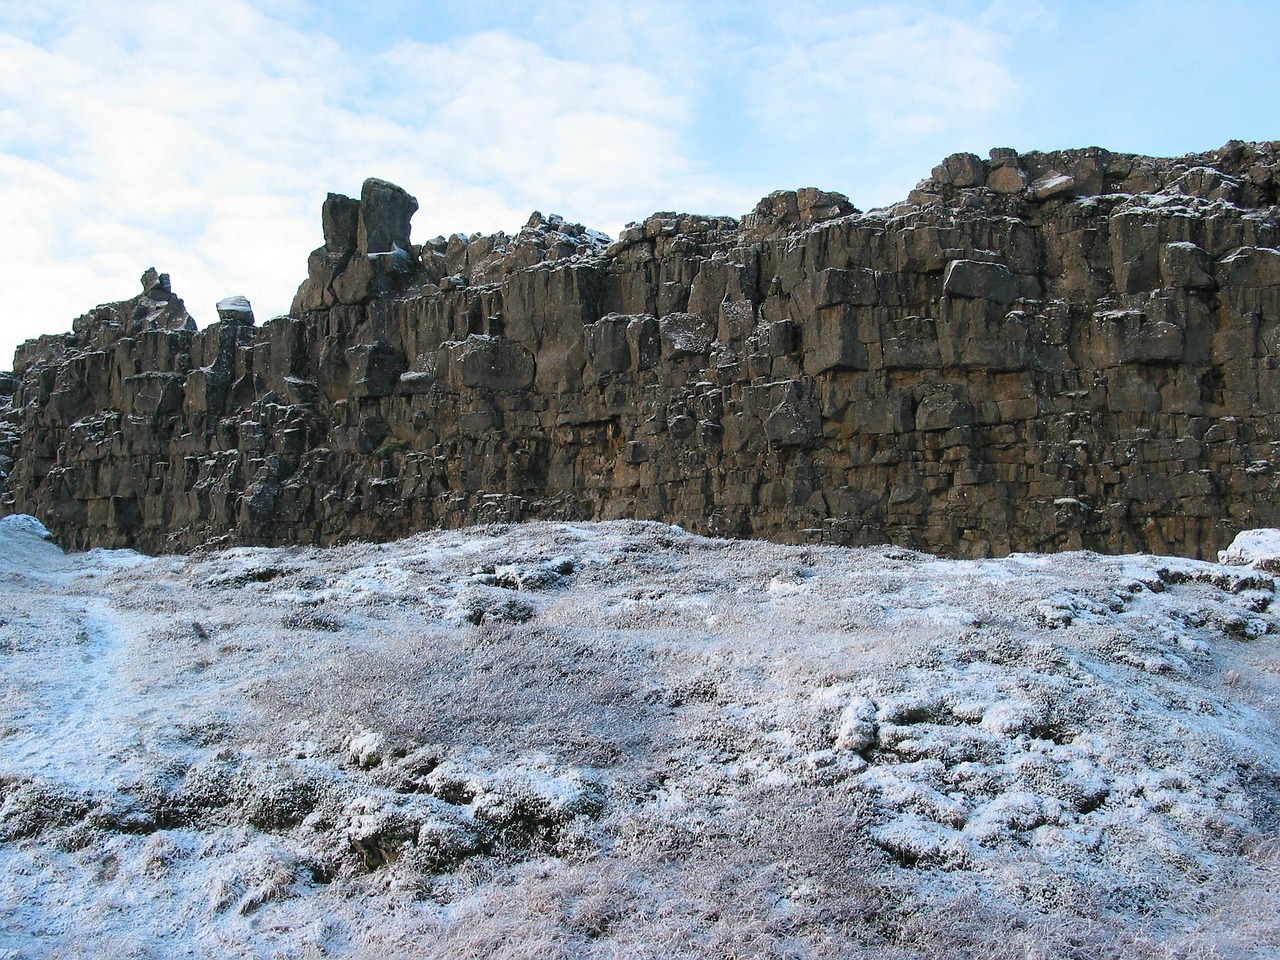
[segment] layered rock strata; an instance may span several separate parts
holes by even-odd
[[[243,297],[219,303],[219,321],[198,332],[162,278],[149,271],[140,298],[91,311],[69,333],[24,344],[11,377],[0,382],[0,465],[6,472],[3,509],[37,514],[64,545],[183,550],[208,542],[275,544],[392,538],[427,527],[528,519],[656,518],[714,535],[855,544],[883,542],[966,556],[1081,548],[1210,556],[1243,528],[1280,524],[1280,209],[1280,143],[1230,144],[1214,153],[1162,160],[1099,150],[951,156],[900,205],[862,214],[840,195],[811,190],[773,193],[742,219],[658,213],[615,240],[537,213],[518,234],[409,241],[415,199],[386,181],[366,181],[359,200],[331,194],[323,208],[324,246],[313,253],[290,315],[257,326]]]

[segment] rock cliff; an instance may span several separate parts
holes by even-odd
[[[616,239],[536,213],[518,234],[409,240],[416,199],[386,181],[367,180],[358,200],[331,194],[322,207],[324,245],[313,253],[290,314],[257,326],[243,297],[220,302],[218,322],[198,331],[163,276],[147,272],[140,297],[91,311],[68,333],[25,343],[0,387],[1,510],[35,513],[64,545],[183,550],[206,542],[276,544],[391,538],[431,526],[529,519],[656,518],[714,535],[853,544],[887,542],[965,556],[1080,548],[1210,555],[1245,527],[1280,524],[1280,143],[1232,144],[1208,154],[1163,160],[1093,149],[1020,155],[1009,149],[950,156],[900,205],[863,214],[840,195],[811,189],[773,193],[741,220],[660,212]]]

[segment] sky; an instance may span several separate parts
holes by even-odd
[[[1033,0],[900,0],[890,3],[753,0],[536,0],[321,2],[301,0],[0,0],[0,370],[23,339],[69,330],[72,320],[98,303],[132,297],[146,267],[166,272],[200,326],[216,320],[215,302],[236,293],[249,297],[260,322],[286,311],[321,235],[318,212],[328,191],[356,196],[368,175],[396,181],[420,200],[412,238],[518,229],[535,209],[610,233],[659,209],[740,216],[771,190],[812,186],[843,192],[862,210],[896,202],[949,153],[1010,146],[1021,151],[1091,146],[1168,156],[1214,149],[1227,141],[1280,139],[1280,99],[1274,96],[1280,5],[1270,0],[1213,3]]]

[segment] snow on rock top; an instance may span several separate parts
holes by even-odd
[[[62,550],[51,542],[51,535],[41,522],[34,517],[26,515],[11,515],[0,518],[0,571],[10,575],[28,572],[39,573],[42,567],[56,566],[58,559],[63,556]]]
[[[36,517],[20,514],[0,517],[0,541],[7,543],[11,538],[34,537],[47,541],[51,539],[51,535],[42,523]]]
[[[215,308],[220,321],[237,321],[252,324],[254,320],[254,316],[250,301],[242,295],[235,295],[218,301]]]
[[[1280,947],[1280,732],[1275,583],[1265,571],[1168,558],[1024,555],[978,562],[940,560],[895,547],[853,550],[708,540],[653,523],[538,524],[422,534],[395,544],[225,551],[159,559],[101,551],[63,556],[29,517],[0,519],[0,650],[6,696],[0,699],[0,957],[104,956],[609,957],[1273,956]],[[1259,531],[1232,558],[1274,542]]]
[[[1258,569],[1273,571],[1280,571],[1280,529],[1259,529],[1240,532],[1234,539],[1228,548],[1218,553],[1218,560],[1223,564],[1248,566]]]

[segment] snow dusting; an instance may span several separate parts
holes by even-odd
[[[314,549],[241,548],[154,559],[123,550],[64,555],[32,517],[6,517],[0,533],[0,957],[529,957],[1272,957],[1280,947],[1280,661],[1274,605],[1280,531],[1244,533],[1216,564],[1154,556],[1026,555],[976,562],[942,560],[894,547],[853,550],[710,540],[655,523],[535,524],[422,534],[397,543]]]

